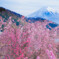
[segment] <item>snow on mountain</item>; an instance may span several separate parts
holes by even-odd
[[[59,13],[52,8],[50,7],[44,7],[35,12],[29,15],[28,16],[28,17],[32,17],[36,18],[39,17],[47,19],[56,23],[59,24]]]
[[[46,9],[49,11],[56,12],[53,8],[49,7]]]

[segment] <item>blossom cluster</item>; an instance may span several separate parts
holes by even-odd
[[[45,19],[44,22],[37,21],[33,23],[26,22],[26,20],[23,15],[22,17],[17,19],[17,20],[12,19],[12,17],[10,17],[9,16],[8,21],[4,22],[4,18],[0,16],[0,30],[3,30],[1,34],[0,35],[0,58],[3,59],[57,59],[57,53],[56,55],[57,49],[56,48],[57,46],[54,39],[57,38],[57,27],[54,29],[50,30],[46,28],[47,23]]]

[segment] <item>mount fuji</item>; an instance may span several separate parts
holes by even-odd
[[[50,7],[44,7],[35,12],[27,16],[28,18],[32,17],[35,18],[39,17],[47,19],[50,21],[52,21],[58,24],[59,24],[59,13],[52,8]]]

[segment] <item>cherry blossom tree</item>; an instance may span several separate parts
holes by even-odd
[[[54,29],[50,30],[46,28],[46,24],[47,24],[45,20],[44,23],[39,21],[37,21],[34,23],[30,23],[25,21],[24,17],[23,16],[20,20],[19,18],[17,23],[13,23],[12,21],[12,17],[9,17],[8,21],[6,21],[8,22],[3,25],[5,25],[4,30],[0,36],[0,49],[1,53],[0,51],[0,56],[3,56],[4,59],[57,59],[56,53],[57,49],[56,48],[56,44],[54,40],[54,39],[56,36],[57,31],[56,33],[55,30]],[[20,24],[20,26],[18,22],[22,22]],[[3,24],[3,21],[0,22],[2,22],[1,25]],[[0,18],[1,20],[3,19],[1,18]],[[54,34],[55,32],[55,35],[52,34]]]

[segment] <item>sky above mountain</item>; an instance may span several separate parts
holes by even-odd
[[[57,11],[59,12],[59,0],[0,0],[0,7],[4,7],[11,10],[21,14],[25,16],[31,14],[33,12],[34,12],[42,7],[46,7],[47,6],[51,7]]]

